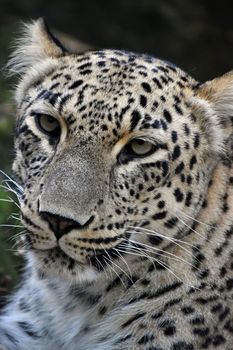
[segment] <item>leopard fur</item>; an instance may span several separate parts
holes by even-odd
[[[92,350],[189,350],[210,349],[233,350],[233,181],[232,158],[233,72],[202,85],[173,64],[149,56],[114,50],[105,50],[80,54],[68,52],[50,32],[42,20],[37,20],[28,26],[9,64],[9,70],[21,76],[16,92],[17,119],[13,170],[23,190],[20,200],[22,222],[26,230],[25,256],[26,266],[20,287],[13,295],[0,317],[0,349],[17,350]]]

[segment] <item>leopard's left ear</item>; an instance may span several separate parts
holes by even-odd
[[[233,116],[233,71],[231,71],[222,76],[207,82],[199,86],[197,90],[197,95],[203,99],[208,101],[216,114],[217,118],[218,118],[220,123],[225,123],[230,122],[230,120]]]
[[[21,35],[16,42],[16,47],[6,67],[6,69],[10,75],[18,74],[22,75],[27,72],[28,69],[36,64],[41,62],[47,58],[57,58],[63,56],[67,51],[62,44],[50,31],[46,23],[43,18],[39,18],[38,20],[27,23],[23,26]]]

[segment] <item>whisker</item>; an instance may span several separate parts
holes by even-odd
[[[7,224],[0,224],[0,227],[4,227],[19,228],[23,228],[24,226],[23,225],[19,225]]]
[[[104,257],[104,260],[107,266],[117,275],[125,289],[126,289],[126,286],[120,275],[116,272],[112,265],[113,264],[108,263],[105,259],[106,259],[108,258]]]
[[[1,170],[0,169],[0,174],[1,172],[3,176],[4,175],[7,179],[3,181],[13,183],[16,187],[21,193],[21,195],[24,191],[23,187],[19,185],[16,181],[3,171]]]
[[[100,266],[102,270],[105,274],[106,278],[108,279],[107,271],[106,270],[103,265],[98,258],[96,254],[96,248],[95,250],[94,245],[92,242],[91,246],[92,244],[92,248],[94,252],[95,258],[97,262],[98,266]]]
[[[126,260],[122,254],[121,255],[117,248],[113,248],[114,252],[115,250],[117,254],[122,260],[126,266],[129,272],[131,279],[132,277],[132,273],[128,264]]]
[[[168,267],[165,263],[163,263],[159,260],[155,258],[150,256],[144,252],[143,253],[142,255],[140,252],[140,254],[130,251],[125,251],[123,250],[122,252],[131,254],[136,256],[143,257],[147,258],[147,259],[151,260],[151,259],[160,264],[169,272],[177,279],[188,286],[193,288],[198,289],[192,285],[184,281],[178,276],[169,268]]]
[[[106,249],[104,248],[102,244],[100,244],[102,248],[105,252],[107,254],[108,258],[106,256],[106,260],[107,258],[111,264],[112,264],[118,268],[126,275],[129,280],[130,278],[130,276],[117,264],[112,260],[110,256]]]
[[[138,245],[141,245],[146,247],[151,252],[159,256],[162,256],[171,260],[179,261],[183,262],[188,265],[189,265],[194,268],[196,267],[193,264],[186,260],[174,254],[161,249],[156,248],[148,245],[144,243],[138,242],[131,240],[129,240],[129,241]],[[160,252],[162,253],[159,253]]]
[[[170,237],[161,235],[162,234],[158,234],[158,236],[166,238],[167,240],[175,244],[185,251],[186,251],[187,254],[191,256],[192,256],[192,253],[186,248],[182,246],[178,243],[177,242],[177,241]],[[139,229],[144,231],[145,230],[147,232],[151,232],[151,230],[141,228]],[[139,232],[140,234],[140,231],[137,231],[133,233],[137,233]],[[153,231],[152,230],[153,234],[155,232],[157,235],[157,232]]]
[[[194,245],[184,241],[180,239],[178,239],[161,234],[154,230],[149,229],[139,226],[129,226],[127,227],[138,230],[134,233],[136,233],[140,230],[146,231],[145,234],[152,235],[159,237],[164,238],[168,240],[173,242],[177,242],[181,243],[190,247],[194,247]]]
[[[190,216],[186,213],[182,212],[184,211],[178,210],[176,211],[179,211],[181,215],[185,216],[190,219],[200,224],[205,225],[209,227],[214,227],[214,225],[208,224],[202,221],[196,219],[191,216]]]
[[[14,216],[18,214],[14,214],[14,213],[10,215],[9,218],[10,219],[17,220],[15,221],[20,221],[21,223],[21,219],[18,215],[18,218],[17,216]]]
[[[197,234],[199,236],[204,239],[206,239],[206,237],[195,230],[189,225],[179,217],[176,215],[176,216],[178,219],[179,220],[187,227],[193,232]]]
[[[19,205],[13,198],[9,197],[7,198],[0,198],[0,201],[7,202],[11,203],[17,206],[18,209],[20,209],[20,206]],[[7,191],[4,186],[0,185],[1,188],[3,188]]]

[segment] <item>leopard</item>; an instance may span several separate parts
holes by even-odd
[[[7,66],[8,71],[18,79],[15,94],[16,113],[15,142],[15,155],[13,165],[13,180],[19,199],[21,221],[25,231],[21,235],[25,265],[19,286],[10,296],[0,315],[0,348],[10,350],[127,350],[168,350],[233,349],[233,128],[233,71],[211,80],[201,83],[170,62],[145,54],[113,49],[90,50],[77,53],[67,49],[65,43],[55,36],[42,18],[26,24]]]

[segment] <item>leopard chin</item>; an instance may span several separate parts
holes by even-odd
[[[31,263],[35,266],[38,266],[38,271],[40,276],[48,275],[51,276],[55,276],[67,279],[67,278],[75,283],[89,283],[95,281],[106,269],[110,265],[109,258],[110,258],[114,265],[114,260],[119,259],[116,248],[121,246],[121,243],[108,249],[100,249],[95,250],[90,248],[84,253],[83,251],[78,255],[76,250],[67,249],[66,245],[60,243],[60,240],[57,246],[49,249],[38,249],[31,247],[30,252],[34,261]]]
[[[94,282],[98,278],[99,274],[99,270],[90,264],[84,264],[72,258],[63,251],[60,247],[45,250],[32,249],[29,253],[29,259],[32,266],[36,267],[36,271],[38,275],[41,279],[49,277],[57,277],[61,279],[67,280],[72,284],[84,284]]]

